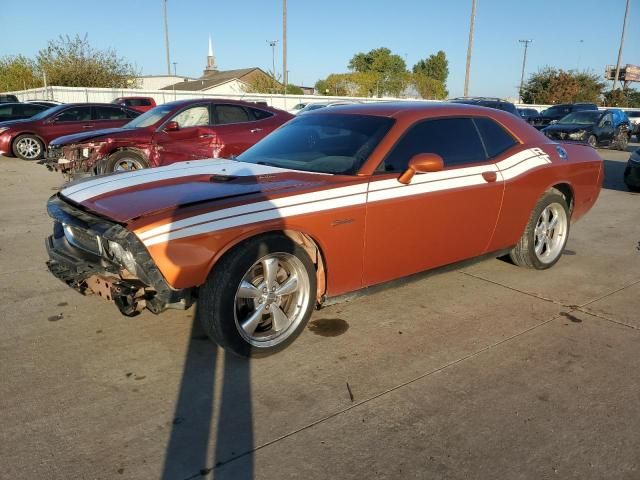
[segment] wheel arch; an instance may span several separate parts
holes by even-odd
[[[22,131],[18,133],[17,133],[11,138],[10,143],[11,148],[13,153],[14,142],[15,144],[16,139],[23,135],[31,135],[39,139],[42,143],[45,150],[46,150],[48,146],[48,142],[47,142],[38,134],[34,132],[30,131]]]
[[[322,245],[315,237],[301,229],[274,229],[265,229],[253,230],[235,238],[218,251],[208,266],[207,271],[209,275],[222,258],[237,248],[241,248],[242,244],[251,239],[265,235],[274,234],[279,234],[289,238],[305,250],[315,265],[317,285],[316,301],[322,304],[327,288],[327,262]]]
[[[548,190],[554,189],[559,191],[565,198],[567,202],[569,209],[569,214],[572,214],[575,201],[575,194],[574,190],[572,186],[569,182],[559,182],[550,186]]]

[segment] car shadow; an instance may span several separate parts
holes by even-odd
[[[628,192],[628,189],[625,184],[623,178],[626,162],[606,160],[603,160],[604,175],[603,188],[613,190]]]

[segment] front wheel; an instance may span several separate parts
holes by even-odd
[[[216,265],[199,293],[198,315],[204,329],[213,341],[224,348],[239,355],[248,357],[265,356],[281,350],[291,343],[304,329],[310,317],[315,304],[316,290],[316,276],[314,264],[304,249],[287,237],[274,234],[266,234],[246,241],[225,255]]]
[[[587,142],[591,147],[596,148],[597,146],[597,139],[595,135],[589,135]]]
[[[41,159],[44,152],[44,144],[38,137],[29,134],[25,134],[17,137],[13,143],[13,153],[19,158],[23,160],[28,160],[28,161]]]
[[[568,239],[570,224],[570,217],[567,202],[563,194],[553,188],[544,194],[535,206],[522,236],[515,248],[509,254],[511,259],[516,265],[540,270],[550,268],[559,260]]]
[[[115,153],[108,157],[104,165],[102,173],[124,172],[143,169],[148,167],[146,160],[139,154],[135,152],[127,150],[123,150]]]

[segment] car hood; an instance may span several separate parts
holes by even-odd
[[[104,129],[77,133],[56,138],[49,145],[57,147],[92,141],[103,141],[109,138],[125,138],[130,136],[134,131],[136,135],[141,129],[119,128],[110,128],[108,129]]]
[[[579,131],[593,131],[593,125],[591,124],[586,125],[566,124],[557,123],[549,126],[544,129],[545,132],[558,132],[573,133]]]
[[[235,204],[240,200],[247,203],[264,200],[276,196],[321,188],[329,184],[335,185],[334,176],[323,174],[298,171],[223,159],[212,159],[176,163],[168,166],[90,178],[66,185],[59,194],[62,198],[87,210],[120,223],[126,223],[144,216],[164,212],[174,215],[182,208],[210,202],[220,202],[220,208],[230,202]],[[219,208],[212,204],[211,209]]]

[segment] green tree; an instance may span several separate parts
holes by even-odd
[[[424,99],[444,99],[448,97],[448,92],[445,87],[444,83],[423,73],[414,73],[412,76],[412,82],[419,95]]]
[[[61,86],[124,88],[130,87],[139,73],[134,66],[121,57],[112,49],[100,50],[94,48],[89,44],[86,34],[83,38],[78,35],[74,37],[61,36],[57,39],[49,41],[46,47],[39,51],[36,57],[38,70],[46,73],[48,84]]]
[[[530,75],[521,92],[524,103],[552,104],[559,103],[592,102],[596,103],[600,101],[605,84],[600,79],[598,75],[593,73],[567,71],[550,67],[546,67],[536,73]]]
[[[604,106],[637,108],[640,107],[640,91],[627,88],[625,89],[618,89],[607,91],[604,95]]]
[[[267,75],[261,74],[254,75],[251,80],[245,88],[245,91],[251,93],[283,93],[284,86],[274,75],[270,70]]]
[[[0,58],[0,91],[13,91],[41,87],[43,83],[40,75],[38,74],[37,67],[34,61],[21,55],[16,56],[5,56]]]
[[[413,67],[413,74],[420,73],[441,82],[445,87],[449,74],[448,61],[444,51],[440,50],[435,54],[430,55],[427,59],[418,61]]]
[[[354,55],[350,61],[348,67],[355,73],[373,73],[376,79],[375,91],[375,96],[381,96],[386,94],[394,96],[399,96],[406,86],[407,76],[406,64],[400,55],[394,54],[388,48],[382,47],[370,51],[366,53],[361,52]]]

